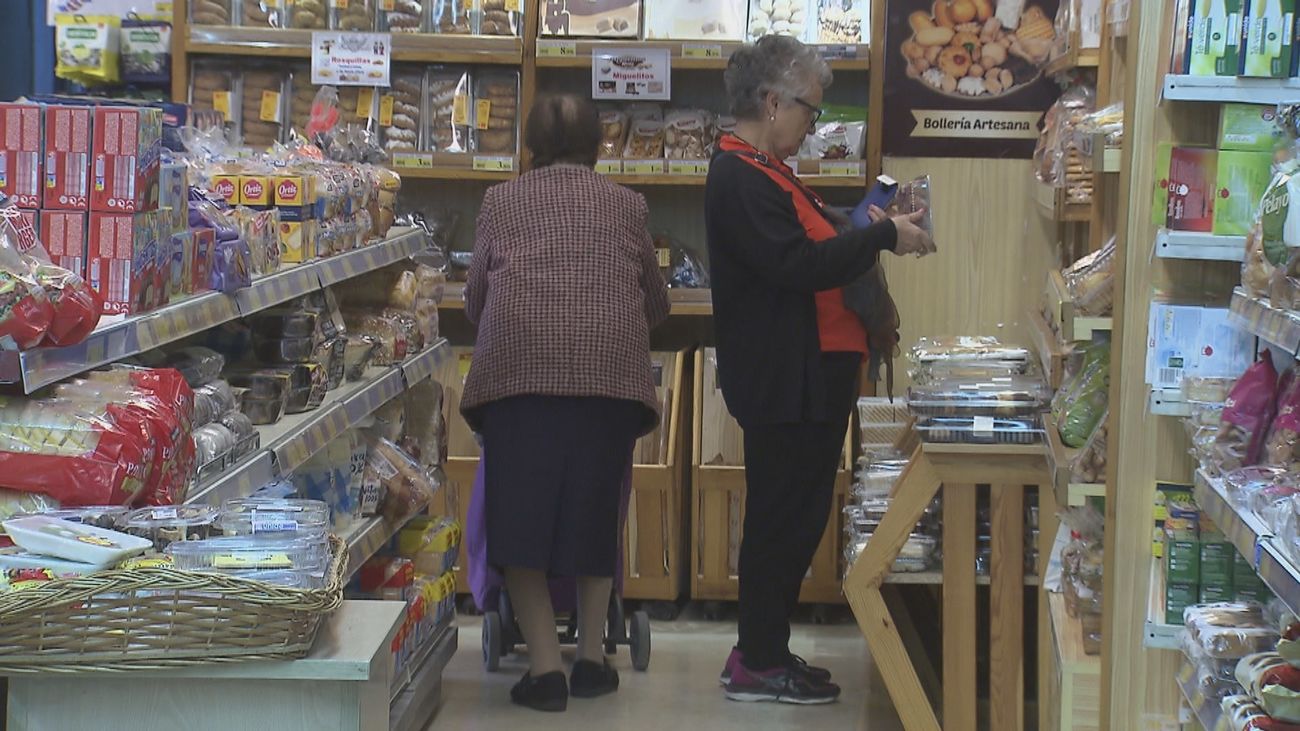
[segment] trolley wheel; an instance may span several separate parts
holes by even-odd
[[[499,668],[502,655],[502,635],[503,631],[500,613],[490,611],[485,613],[482,631],[482,647],[485,671],[496,672]]]
[[[631,625],[630,640],[632,663],[634,670],[642,672],[646,671],[649,665],[651,649],[651,630],[649,616],[645,611],[637,611],[631,615]]]
[[[720,621],[724,619],[725,611],[723,603],[719,601],[705,601],[701,609],[702,613],[706,621]]]
[[[505,656],[514,652],[517,644],[521,643],[521,638],[509,593],[503,590],[499,592],[498,603],[499,620],[502,631],[500,635],[500,656]]]

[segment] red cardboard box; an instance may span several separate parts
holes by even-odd
[[[0,192],[12,199],[15,205],[24,208],[40,208],[41,199],[41,107],[32,104],[0,103]]]
[[[92,147],[92,108],[83,106],[64,106],[52,105],[45,108],[43,208],[49,210],[87,210],[89,205],[90,154]]]
[[[90,209],[94,211],[135,213],[155,210],[158,205],[158,181],[161,150],[161,110],[149,108],[114,107],[95,107],[94,114]]]
[[[87,276],[90,285],[101,297],[104,314],[139,314],[148,310],[156,300],[157,234],[157,213],[116,214],[92,212],[90,216]]]
[[[207,291],[211,288],[211,273],[215,256],[216,240],[216,233],[214,229],[208,228],[197,228],[192,230],[194,251],[192,259],[192,292],[197,293]]]
[[[1218,151],[1213,149],[1186,147],[1174,147],[1171,152],[1168,189],[1166,225],[1173,230],[1204,232],[1212,231],[1215,201]]]
[[[82,276],[86,273],[85,267],[87,248],[87,216],[86,212],[64,211],[46,211],[40,212],[43,241],[50,256],[54,263]]]

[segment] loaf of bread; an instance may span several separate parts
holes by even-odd
[[[231,25],[233,16],[232,10],[233,0],[193,0],[190,6],[190,23],[196,25]]]
[[[389,152],[412,152],[419,149],[419,132],[422,122],[421,103],[423,92],[423,74],[407,72],[393,75],[389,94],[393,98],[390,124],[381,127],[383,146]]]
[[[493,155],[512,155],[516,153],[516,133],[519,113],[518,75],[513,73],[486,73],[481,75],[476,84],[475,104],[476,152]]]

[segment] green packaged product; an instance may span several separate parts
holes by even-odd
[[[1157,145],[1151,213],[1151,221],[1152,225],[1163,228],[1166,224],[1168,215],[1168,184],[1171,169],[1173,144],[1169,142],[1162,142]]]
[[[1277,121],[1276,107],[1267,105],[1243,104],[1224,104],[1221,108],[1217,147],[1225,151],[1270,152],[1283,140]]]
[[[1272,156],[1271,152],[1220,151],[1217,158],[1216,197],[1212,232],[1220,235],[1243,236],[1249,231],[1260,201],[1272,178]]]
[[[1200,584],[1200,544],[1198,535],[1194,527],[1185,527],[1184,521],[1171,519],[1166,521],[1164,554],[1166,565],[1166,579],[1168,584]]]
[[[1231,601],[1234,596],[1234,591],[1232,585],[1208,584],[1201,584],[1198,594],[1198,603],[1203,604]]]
[[[1240,75],[1248,77],[1287,78],[1291,73],[1296,0],[1244,0],[1241,34],[1241,60]]]
[[[1192,4],[1187,33],[1186,73],[1196,76],[1237,76],[1240,69],[1241,0],[1186,0]]]
[[[1183,614],[1185,609],[1199,603],[1199,588],[1195,583],[1187,584],[1170,583],[1166,585],[1165,598],[1165,623],[1180,625],[1184,623]]]
[[[1223,585],[1231,586],[1233,582],[1233,556],[1237,554],[1231,543],[1216,541],[1207,541],[1203,538],[1200,544],[1200,577],[1203,584],[1213,583]]]

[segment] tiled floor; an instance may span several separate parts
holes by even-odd
[[[461,618],[460,650],[444,675],[444,703],[430,729],[472,731],[525,728],[531,731],[590,729],[708,731],[757,731],[804,728],[869,731],[897,731],[902,727],[867,653],[864,640],[853,623],[831,626],[797,625],[791,650],[816,663],[830,668],[846,691],[840,703],[831,706],[805,707],[731,703],[723,697],[716,678],[734,639],[735,623],[682,620],[653,624],[651,668],[646,673],[633,672],[626,648],[621,648],[615,662],[621,673],[622,687],[614,696],[590,701],[572,700],[565,714],[543,714],[514,707],[508,700],[509,689],[527,667],[519,657],[506,659],[499,673],[489,674],[482,669],[480,619]]]

